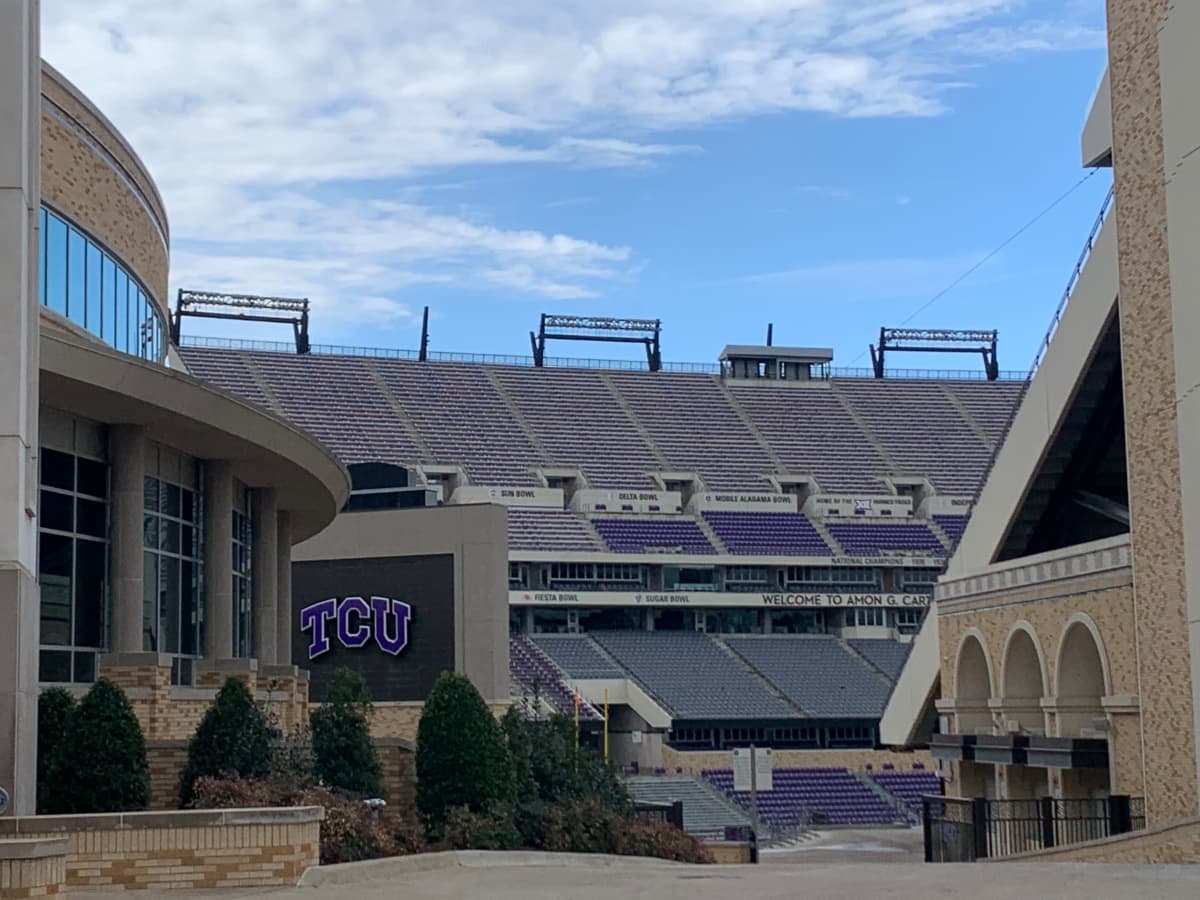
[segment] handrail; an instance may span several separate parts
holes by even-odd
[[[182,346],[203,349],[221,349],[279,353],[296,356],[294,343],[197,336],[183,336]],[[400,348],[383,348],[348,345],[328,345],[312,344],[310,351],[313,355],[333,355],[418,361],[418,351]],[[456,362],[524,367],[534,367],[533,357],[528,356],[440,351],[430,351],[427,359],[432,362]],[[645,361],[563,357],[546,357],[546,368],[604,369],[627,371],[647,371]],[[979,370],[897,369],[889,373],[889,380],[983,380],[986,376]],[[664,362],[661,369],[668,372],[719,375],[721,370],[720,364],[696,362]],[[833,367],[829,370],[832,377],[847,378],[875,378],[871,368]],[[1026,373],[1018,371],[1000,372],[1000,380],[1019,381],[1026,378]]]

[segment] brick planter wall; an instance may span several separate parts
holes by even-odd
[[[16,839],[12,840],[0,840],[0,896],[8,900],[36,897],[49,897],[62,894],[64,889],[67,842],[63,840]]]

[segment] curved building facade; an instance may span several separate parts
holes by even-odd
[[[75,85],[38,58],[37,3],[19,2],[0,7],[0,195],[0,379],[7,387],[0,405],[0,611],[5,617],[0,653],[0,813],[31,814],[36,800],[36,694],[48,684],[80,688],[103,674],[126,687],[150,743],[193,729],[219,683],[231,673],[265,685],[297,709],[307,701],[306,675],[292,665],[291,548],[331,523],[351,490],[347,471],[320,442],[287,421],[167,364],[169,227],[163,203],[151,176],[126,139]]]

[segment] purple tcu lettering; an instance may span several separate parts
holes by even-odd
[[[346,597],[338,606],[337,615],[338,638],[343,646],[353,649],[365,646],[371,638],[371,629],[367,621],[371,616],[371,606],[361,597]]]
[[[337,618],[337,601],[334,597],[308,606],[301,609],[300,614],[301,631],[312,631],[308,652],[308,659],[312,660],[330,651],[331,643],[326,633],[325,624],[327,620]]]
[[[408,604],[398,599],[374,596],[371,600],[374,616],[374,634],[376,642],[382,651],[395,656],[404,650],[408,642],[409,624],[412,610]],[[394,627],[389,635],[388,619],[394,619]]]

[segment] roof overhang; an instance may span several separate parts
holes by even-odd
[[[144,425],[148,438],[197,458],[231,461],[235,477],[251,487],[277,489],[280,509],[289,512],[296,543],[315,534],[332,522],[350,494],[350,480],[347,471],[328,449],[307,433],[286,420],[190,376],[133,357],[64,330],[44,327],[40,339],[40,402],[46,406],[106,424]]]

